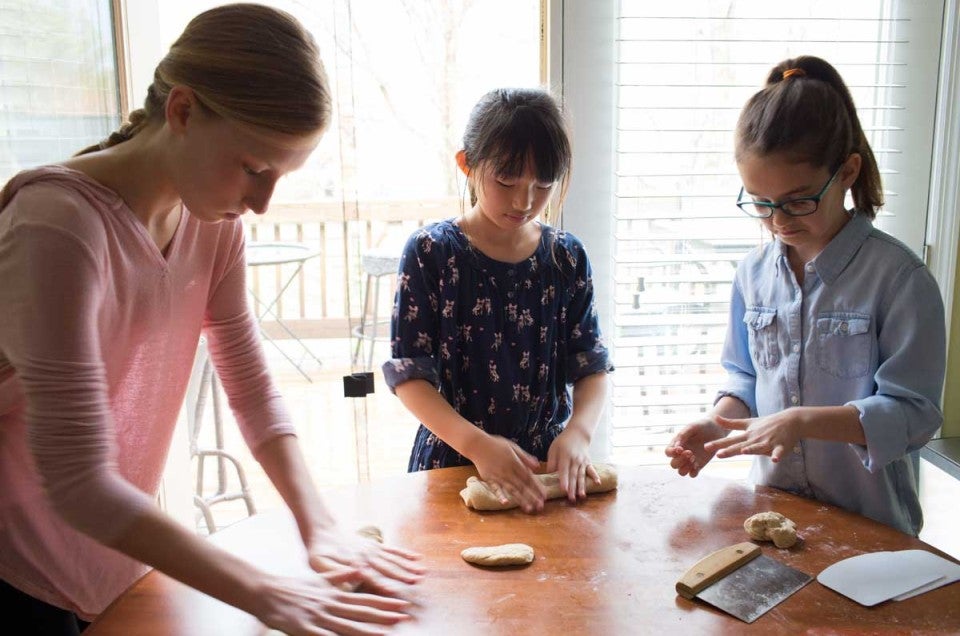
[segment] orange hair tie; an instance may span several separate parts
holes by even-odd
[[[806,72],[801,68],[792,68],[782,72],[782,80],[785,80],[793,76],[807,76]]]
[[[470,175],[470,169],[467,163],[465,154],[465,150],[459,150],[455,156],[457,165],[463,173],[468,176]]]

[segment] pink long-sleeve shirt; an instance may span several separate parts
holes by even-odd
[[[243,229],[239,222],[203,224],[184,212],[165,256],[143,226],[117,194],[78,171],[59,166],[50,166],[17,174],[5,190],[7,205],[0,208],[0,578],[32,596],[91,620],[145,571],[145,566],[101,544],[120,537],[146,508],[153,505],[201,331],[207,335],[213,359],[247,444],[252,448],[294,431],[265,365],[256,324],[246,303]]]

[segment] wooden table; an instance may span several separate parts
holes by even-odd
[[[813,576],[837,561],[860,553],[886,550],[923,549],[947,556],[922,542],[875,522],[828,505],[771,489],[704,477],[682,478],[665,468],[621,468],[619,489],[574,506],[560,499],[548,502],[544,513],[531,517],[518,511],[479,513],[466,508],[457,494],[474,469],[454,468],[405,475],[386,481],[324,493],[344,524],[378,524],[388,541],[423,552],[430,575],[419,587],[425,601],[415,620],[394,630],[398,634],[646,634],[753,633],[762,634],[903,632],[924,633],[960,633],[960,582],[906,600],[865,608],[814,581],[749,625],[697,601],[688,601],[675,594],[674,583],[688,567],[713,550],[746,540],[743,519],[759,511],[775,510],[794,520],[804,541],[788,551],[763,543],[762,553]],[[266,631],[254,618],[152,571],[107,609],[85,635],[255,635]],[[304,553],[289,515],[277,512],[252,517],[213,536],[212,540],[274,572],[305,573]],[[458,554],[466,546],[524,542],[536,548],[535,562],[520,569],[482,569],[465,563]]]

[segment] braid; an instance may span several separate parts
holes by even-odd
[[[162,99],[155,82],[149,88],[143,107],[130,112],[126,122],[121,125],[119,129],[113,132],[105,139],[78,152],[73,156],[78,156],[92,152],[106,149],[129,140],[146,127],[159,111],[165,100],[165,94]]]

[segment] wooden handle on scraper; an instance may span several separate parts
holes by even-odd
[[[676,584],[677,593],[687,599],[691,599],[702,590],[761,554],[760,547],[750,542],[744,542],[723,548],[705,557],[687,571]]]

